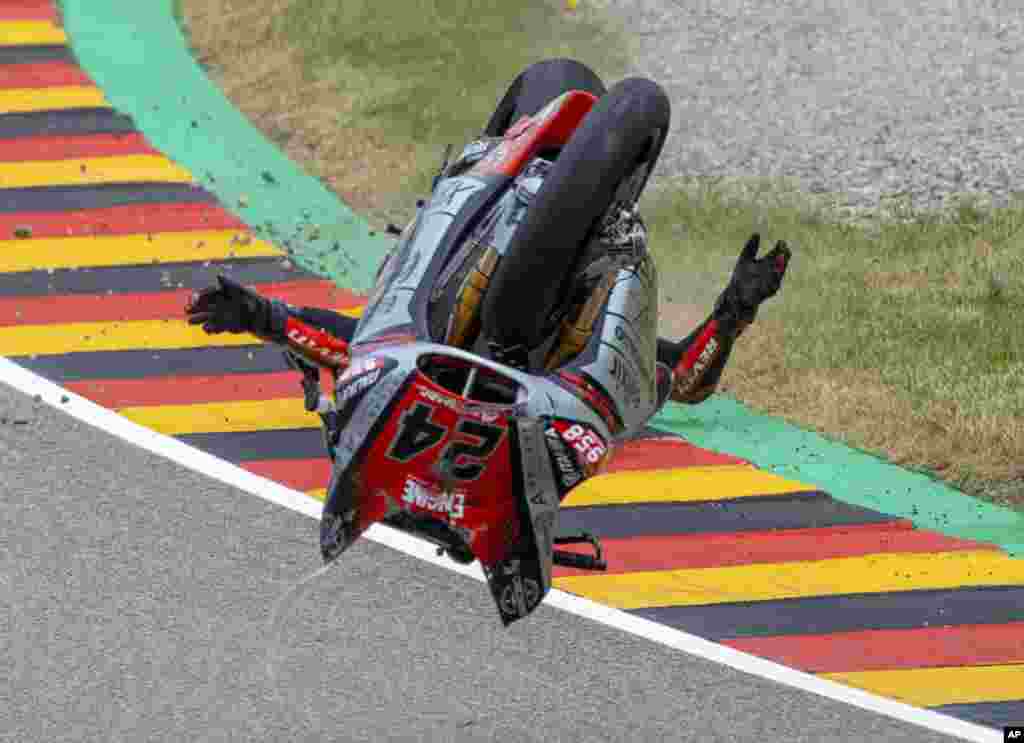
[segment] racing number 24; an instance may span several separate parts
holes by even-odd
[[[473,480],[479,477],[486,467],[486,460],[497,448],[505,429],[473,420],[460,419],[455,428],[456,432],[479,440],[479,444],[465,441],[453,441],[446,446],[441,455],[441,461],[449,460],[453,463],[451,474],[459,480]],[[450,431],[447,427],[431,421],[434,409],[428,403],[418,402],[411,409],[402,415],[397,432],[388,449],[387,456],[392,459],[404,463],[413,459],[438,444]]]

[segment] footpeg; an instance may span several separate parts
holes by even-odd
[[[555,545],[576,544],[590,544],[594,550],[594,554],[590,555],[557,549],[553,550],[553,564],[561,566],[586,570],[601,571],[607,570],[607,564],[603,559],[603,552],[600,540],[596,537],[586,532],[581,532],[577,534],[556,537],[552,540]]]

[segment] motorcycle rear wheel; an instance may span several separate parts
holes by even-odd
[[[615,202],[632,206],[639,197],[660,153],[670,122],[670,102],[661,87],[648,79],[636,77],[623,80],[598,100],[557,157],[495,271],[483,303],[481,318],[483,335],[496,349],[534,349],[541,345],[552,329],[551,319],[566,297],[572,280],[598,224]]]

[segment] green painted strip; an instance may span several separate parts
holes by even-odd
[[[872,455],[764,415],[756,414],[735,400],[718,395],[697,406],[668,405],[654,421],[656,427],[675,433],[699,446],[741,457],[764,469],[825,491],[837,499],[894,516],[910,519],[919,527],[936,530],[954,536],[999,544],[1012,555],[1024,555],[1024,514],[970,497],[926,475],[906,470]]]
[[[268,240],[295,251],[295,260],[307,269],[325,275],[354,290],[366,290],[391,241],[383,235],[371,236],[367,222],[338,200],[319,180],[307,175],[263,137],[225,98],[193,59],[172,14],[172,0],[126,3],[122,0],[63,0],[61,4],[65,26],[81,66],[92,76],[115,108],[129,114],[154,146],[191,171],[199,183],[216,194],[223,204]],[[308,236],[312,224],[319,228],[319,237]]]

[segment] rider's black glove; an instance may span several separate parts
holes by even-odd
[[[284,308],[278,303],[267,299],[220,274],[217,286],[206,288],[195,294],[185,308],[189,324],[196,325],[200,324],[207,333],[252,333],[265,338],[272,338],[283,331],[283,318],[279,316]]]
[[[735,317],[742,325],[749,324],[755,318],[759,305],[779,290],[792,253],[783,241],[778,242],[773,250],[760,258],[756,258],[760,243],[760,235],[755,233],[747,242],[740,255],[729,283],[719,298],[715,306],[715,315]]]

